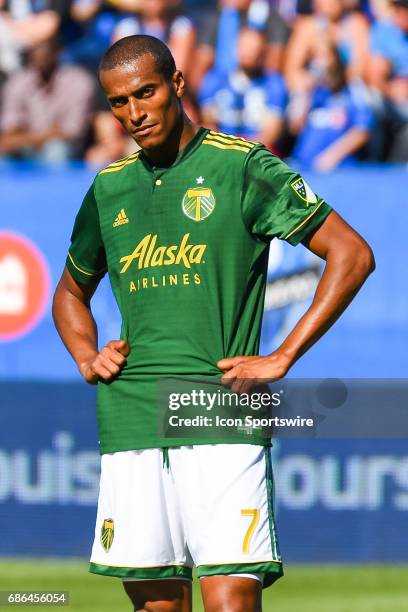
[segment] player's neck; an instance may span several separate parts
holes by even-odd
[[[176,159],[180,151],[182,151],[192,139],[200,128],[197,125],[193,124],[189,118],[184,113],[180,116],[180,120],[176,125],[174,129],[164,146],[161,147],[154,150],[144,151],[145,154],[153,165],[164,168],[172,165]]]

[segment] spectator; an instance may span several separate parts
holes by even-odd
[[[118,7],[114,7],[103,0],[73,0],[71,11],[71,16],[77,27],[76,33],[73,37],[67,44],[63,57],[65,61],[79,64],[86,67],[93,72],[96,72],[101,57],[110,44],[113,31],[119,18]]]
[[[2,109],[0,117],[0,152],[6,155],[55,162],[63,161],[78,156],[89,126],[94,90],[94,81],[82,68],[59,64],[58,55],[59,48],[55,38],[36,45],[30,49],[28,56],[28,66],[10,77],[5,83]]]
[[[395,136],[389,157],[391,161],[408,161],[408,0],[390,0],[391,10],[390,19],[380,21],[374,25],[371,38],[371,50],[373,55],[370,65],[370,83],[377,92],[381,96],[376,105],[377,112],[386,123],[390,124]]]
[[[139,5],[138,14],[125,16],[119,21],[113,33],[112,43],[128,35],[141,34],[147,34],[160,39],[169,46],[175,59],[177,68],[186,73],[191,65],[191,60],[195,44],[195,32],[192,21],[178,10],[180,0],[145,0]]]
[[[183,4],[185,7],[187,13],[192,19],[196,26],[196,27],[201,28],[201,27],[210,14],[214,12],[216,8],[216,0],[207,0],[204,2],[201,0],[185,0]]]
[[[270,148],[276,145],[282,132],[283,124],[283,117],[286,100],[285,89],[283,79],[279,73],[266,73],[263,66],[267,43],[265,35],[259,31],[250,29],[245,27],[241,30],[238,41],[238,67],[226,74],[215,69],[209,72],[204,79],[199,96],[202,108],[204,124],[216,128],[225,133],[239,135],[249,139],[261,142]]]
[[[314,47],[324,38],[336,45],[343,61],[347,66],[347,76],[349,80],[356,78],[364,78],[369,55],[368,34],[368,24],[366,18],[360,13],[347,11],[343,0],[314,0],[314,14],[302,17],[296,25],[287,50],[287,58],[285,72],[288,86],[291,93],[295,92],[313,89],[315,80],[314,71],[315,67],[311,61],[314,51]]]
[[[322,171],[330,171],[340,165],[351,165],[355,163],[357,154],[368,141],[373,122],[373,116],[370,108],[363,96],[363,89],[347,85],[345,68],[337,47],[322,39],[316,50],[315,61],[320,63],[321,80],[310,95],[309,112],[305,117],[304,126],[301,131],[293,152],[294,159],[304,167],[309,166]]]
[[[9,74],[20,67],[22,54],[24,50],[55,35],[63,19],[68,14],[70,0],[44,0],[40,3],[30,0],[23,1],[17,0],[0,0],[0,74]]]
[[[190,82],[194,91],[198,89],[205,74],[213,67],[219,72],[228,72],[237,66],[236,46],[240,29],[246,25],[265,33],[268,41],[268,48],[265,59],[265,66],[267,70],[280,70],[282,66],[284,48],[289,36],[289,29],[285,22],[267,0],[219,0],[219,7],[217,12],[209,17],[198,35],[198,47],[194,71],[190,76]]]
[[[371,16],[373,20],[378,20],[378,21],[390,19],[391,15],[391,11],[390,0],[367,0],[367,4],[366,11]]]
[[[119,122],[113,117],[110,111],[99,110],[94,116],[93,125],[93,143],[87,150],[85,154],[85,162],[91,166],[102,167],[137,150],[137,146],[135,145],[134,141],[130,141]]]

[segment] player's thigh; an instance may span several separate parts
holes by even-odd
[[[123,583],[125,590],[132,602],[135,611],[162,612],[191,612],[192,608],[192,592],[190,580],[170,579],[164,579],[162,580],[150,580],[124,581]]]
[[[261,612],[262,608],[262,584],[258,579],[238,576],[231,576],[217,575],[215,576],[207,576],[200,579],[201,589],[205,612]]]

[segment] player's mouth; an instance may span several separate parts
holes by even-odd
[[[149,136],[153,130],[156,126],[156,124],[152,124],[154,125],[144,126],[132,130],[132,134],[135,138],[139,138]]]

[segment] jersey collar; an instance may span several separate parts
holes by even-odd
[[[194,136],[188,143],[178,154],[175,160],[172,165],[166,168],[160,168],[152,165],[150,161],[147,156],[141,153],[140,158],[146,168],[147,169],[154,172],[156,170],[169,170],[177,166],[194,152],[201,144],[205,136],[209,130],[206,128],[200,127],[197,132]]]

